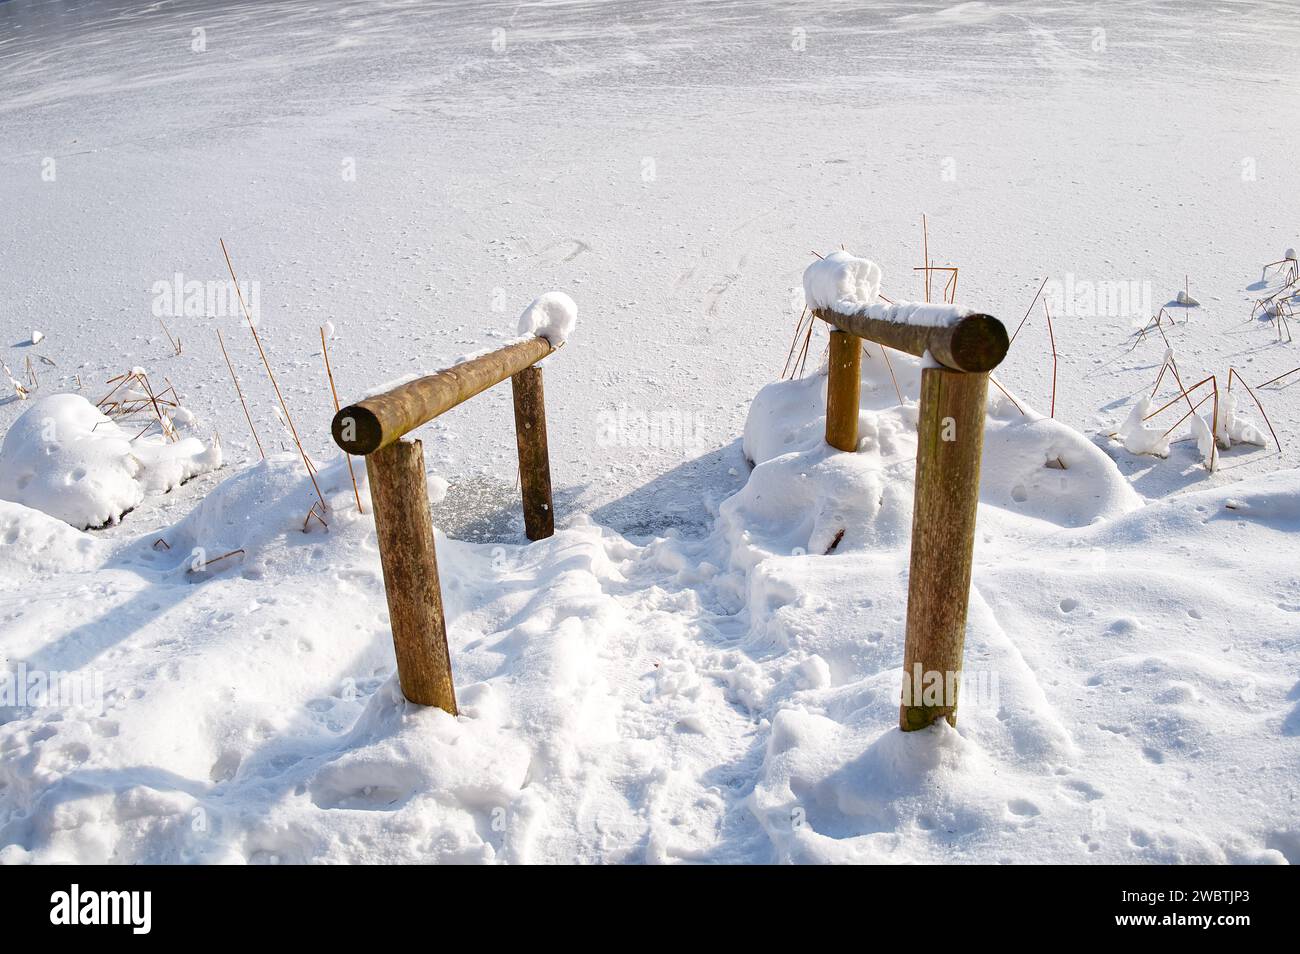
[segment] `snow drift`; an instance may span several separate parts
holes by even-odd
[[[78,529],[97,528],[116,522],[148,495],[168,492],[193,476],[221,466],[220,446],[205,447],[201,441],[190,436],[171,443],[160,435],[132,435],[78,394],[51,395],[36,402],[9,429],[0,448],[0,497],[45,512]]]

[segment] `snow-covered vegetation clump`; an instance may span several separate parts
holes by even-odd
[[[40,510],[79,529],[95,528],[114,523],[149,495],[168,492],[193,476],[221,466],[220,445],[205,446],[197,437],[179,437],[173,441],[160,434],[134,434],[100,411],[80,394],[64,393],[39,399],[9,428],[0,447],[0,498]]]

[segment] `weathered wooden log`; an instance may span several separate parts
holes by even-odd
[[[960,310],[952,306],[900,304],[892,305],[873,305],[860,313],[844,314],[828,309],[815,309],[814,315],[839,330],[915,356],[921,356],[928,352],[935,361],[945,367],[960,371],[985,372],[992,370],[1003,360],[1009,347],[1009,339],[1005,327],[997,318],[983,314],[960,315]],[[920,312],[932,312],[944,319],[944,323],[932,324],[897,319]]]
[[[971,574],[988,380],[988,373],[968,373],[929,367],[922,372],[904,664],[903,698],[900,708],[900,728],[907,731],[923,728],[942,717],[955,726]]]
[[[830,335],[826,406],[826,420],[825,435],[827,443],[842,451],[856,451],[859,405],[862,340],[856,336],[834,329]]]
[[[421,442],[397,440],[366,456],[373,509],[401,689],[407,699],[418,704],[436,706],[452,714],[457,714],[427,489]]]
[[[550,354],[555,349],[544,337],[532,337],[399,386],[385,393],[368,398],[340,410],[332,421],[332,433],[337,444],[350,454],[368,455],[395,441],[408,432],[492,386],[514,375]]]
[[[523,511],[527,538],[534,541],[550,537],[554,532],[554,520],[546,425],[542,369],[534,365],[515,374],[512,378],[512,385]]]

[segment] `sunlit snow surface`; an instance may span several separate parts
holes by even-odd
[[[1300,859],[1294,809],[1298,722],[1295,549],[1300,393],[1277,385],[1258,391],[1286,448],[1234,448],[1208,478],[1191,443],[1174,443],[1168,460],[1133,456],[1109,439],[1154,380],[1166,343],[1131,333],[1185,286],[1199,302],[1168,332],[1186,380],[1236,367],[1253,386],[1300,365],[1300,352],[1251,315],[1263,266],[1297,243],[1300,22],[1291,3],[1036,3],[76,4],[0,2],[0,353],[19,378],[35,354],[40,395],[79,387],[91,402],[135,364],[175,384],[205,431],[219,431],[228,466],[141,506],[112,531],[88,538],[26,507],[0,505],[0,654],[5,664],[105,675],[108,713],[94,718],[0,706],[0,861],[443,860],[1279,861]],[[918,300],[924,212],[934,262],[961,266],[959,303],[1018,324],[1043,278],[1150,291],[1140,308],[1056,314],[1059,425],[996,408],[981,514],[967,664],[1001,671],[1005,708],[969,709],[960,728],[903,738],[893,729],[905,588],[911,420],[869,358],[862,455],[830,456],[818,442],[817,382],[767,393],[755,411],[786,407],[766,435],[792,444],[751,474],[739,441],[753,398],[785,362],[811,252],[844,246],[881,264],[884,295]],[[405,709],[397,695],[372,525],[348,514],[352,482],[332,456],[319,326],[334,325],[330,356],[342,400],[514,337],[519,311],[551,288],[571,294],[583,321],[545,366],[558,536],[523,548],[508,388],[497,388],[421,431],[429,469],[452,483],[435,512],[463,719]],[[262,340],[332,505],[331,531],[298,532],[314,494],[273,414],[274,396],[241,318],[165,317],[183,352],[175,355],[153,312],[156,282],[226,280],[220,237],[257,295]],[[997,377],[1030,407],[1048,407],[1052,365],[1041,308],[1035,310]],[[261,465],[216,342],[221,328],[272,461]],[[245,551],[204,578],[186,568],[193,547]],[[843,552],[822,557],[829,533],[846,525]],[[1039,467],[1038,452],[1068,457],[1068,471]],[[0,428],[30,405],[0,402]]]

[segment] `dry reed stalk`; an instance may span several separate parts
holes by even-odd
[[[808,316],[808,309],[806,303],[798,320],[785,365],[782,372],[781,379],[784,380],[789,370],[791,362],[794,357],[796,348],[803,330],[804,321]]]
[[[1009,346],[1013,344],[1016,336],[1024,325],[1032,311],[1034,304],[1036,304],[1044,287],[1049,279],[1045,277],[1042,282],[1023,318],[1010,338]]]
[[[164,415],[148,381],[147,376],[143,374],[135,375],[135,377],[142,386],[156,415],[161,430],[165,438],[172,442],[178,441],[178,436],[168,417]]]
[[[1180,425],[1191,416],[1206,401],[1214,397],[1213,391],[1198,400],[1191,410],[1185,413],[1161,435],[1167,437]]]
[[[881,351],[895,389],[900,406],[904,403],[903,397],[895,376],[893,368],[886,349],[884,345],[880,345]]]
[[[107,394],[96,403],[96,407],[103,410],[110,397],[117,392],[125,381],[131,374],[125,373],[109,379],[106,383],[114,385]],[[118,402],[114,402],[114,407]]]
[[[258,448],[261,459],[265,460],[266,456],[252,421],[250,413],[239,384],[235,370],[226,350],[221,332],[217,328],[217,335],[220,347],[232,377],[232,381],[244,411],[248,423]]]
[[[316,480],[316,476],[309,461],[275,378],[255,327],[248,312],[224,239],[220,242],[242,310],[278,399],[295,442],[302,457],[312,483],[323,509],[327,509],[322,493]]]
[[[1292,374],[1300,372],[1300,367],[1284,373],[1257,386],[1258,388],[1262,388],[1274,383]]]
[[[926,267],[913,267],[913,271],[923,271],[927,273],[927,281],[930,273],[937,272],[947,273],[947,277],[941,293],[944,303],[951,304],[955,302],[956,283],[958,268],[953,266],[930,266]]]
[[[1026,413],[1015,399],[997,380],[991,373],[989,379],[1011,402],[1022,415],[1026,417]]]
[[[1190,388],[1183,388],[1178,396],[1174,398],[1160,408],[1144,417],[1143,421],[1150,420],[1182,399],[1187,398],[1189,409],[1194,412],[1194,408],[1190,401],[1190,394],[1198,389],[1203,385],[1212,381],[1214,376],[1210,375],[1195,384]],[[1188,415],[1184,415],[1179,421],[1185,420]]]
[[[797,364],[797,377],[802,378],[806,369],[806,364],[810,346],[811,339],[814,329],[814,320],[810,319]]]
[[[210,560],[206,560],[201,567],[197,569],[192,566],[187,570],[187,573],[204,572],[211,568],[213,564],[238,554],[243,554],[246,552],[242,547],[234,550],[224,553]]]
[[[1284,259],[1271,263],[1265,265],[1262,270],[1261,277],[1266,277],[1268,269],[1279,266],[1285,267],[1284,275],[1289,276],[1288,284],[1295,281],[1300,275],[1300,264],[1296,259],[1284,258]]]
[[[1212,419],[1210,427],[1211,439],[1211,449],[1206,465],[1208,471],[1213,472],[1216,464],[1218,443],[1217,426],[1219,411],[1219,394],[1217,386],[1217,379],[1213,374],[1193,386],[1190,390],[1193,391],[1208,382],[1212,385],[1212,392],[1204,396],[1193,405],[1188,397],[1189,410],[1164,432],[1162,436],[1167,437],[1184,421],[1196,413],[1198,408],[1208,400],[1213,399],[1213,406]],[[1143,419],[1148,420],[1168,407],[1177,402],[1176,398],[1159,410]],[[1186,396],[1190,392],[1185,391],[1182,396]]]
[[[929,303],[931,299],[930,272],[929,270],[930,260],[928,253],[928,226],[925,214],[923,212],[923,250],[924,264],[926,268],[924,277],[925,281],[925,302]]]
[[[1214,377],[1212,382],[1213,390],[1213,407],[1211,427],[1211,449],[1210,458],[1206,469],[1212,473],[1215,469],[1218,447],[1218,439],[1217,424],[1219,417],[1219,394],[1217,384],[1217,377]]]
[[[1047,321],[1049,333],[1049,338],[1053,360],[1052,383],[1051,404],[1049,416],[1054,420],[1054,412],[1057,388],[1058,356],[1054,338],[1054,331],[1050,311],[1047,306],[1047,302],[1044,300],[1043,305]]]
[[[302,532],[307,534],[309,523],[313,516],[319,521],[322,526],[328,531],[328,525],[321,514],[317,510],[319,503],[313,502],[303,523]]]
[[[320,329],[324,362],[330,387],[336,414],[340,409],[340,405],[328,355],[325,332],[323,325]],[[345,458],[353,486],[359,513],[364,513],[360,499],[359,492],[351,459],[351,455],[345,451]]]
[[[1167,354],[1162,364],[1150,396],[1154,398],[1162,381],[1166,370],[1171,370],[1178,386],[1182,391],[1184,397],[1201,384],[1205,383],[1206,378],[1190,389],[1184,387],[1176,364],[1176,360],[1171,354]],[[1190,398],[1188,400],[1190,408]]]
[[[1231,366],[1229,369],[1227,390],[1230,394],[1234,377],[1243,385],[1259,410],[1268,427],[1280,453],[1282,446],[1272,425],[1260,401],[1242,375]]]
[[[1181,377],[1176,364],[1176,360],[1171,354],[1168,361],[1176,382],[1180,388],[1183,388]],[[1189,405],[1190,408],[1190,399],[1188,399]],[[1213,379],[1213,375],[1210,375],[1211,379]],[[1187,391],[1184,389],[1185,395]]]
[[[168,328],[160,316],[158,320],[170,342],[176,356],[180,356],[182,353],[181,345],[178,339],[173,339]]]

